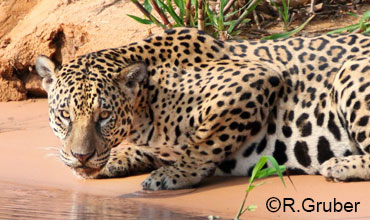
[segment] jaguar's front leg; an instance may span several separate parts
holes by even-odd
[[[160,190],[177,189],[190,188],[200,183],[204,178],[213,174],[217,166],[225,160],[228,155],[230,155],[239,149],[247,140],[247,138],[253,138],[253,136],[257,136],[263,125],[258,122],[253,121],[244,123],[238,119],[236,120],[232,120],[222,124],[215,122],[218,126],[210,126],[207,122],[197,130],[197,132],[189,139],[195,140],[193,143],[182,146],[183,154],[175,163],[169,166],[164,166],[152,172],[148,178],[142,183],[143,189],[150,190]],[[235,131],[234,127],[240,127],[240,131]],[[220,122],[223,121],[222,117]]]
[[[132,146],[128,147],[122,147],[117,149],[113,149],[110,155],[110,158],[105,166],[100,172],[96,178],[104,178],[123,177],[143,173],[149,172],[153,170],[157,169],[165,164],[165,162],[157,158],[153,155],[148,152],[144,151],[141,147]]]
[[[254,139],[263,129],[265,125],[265,120],[256,121],[258,117],[241,120],[239,116],[241,113],[235,115],[229,114],[225,114],[227,118],[221,117],[217,120],[205,121],[197,130],[193,135],[189,135],[189,139],[193,142],[181,146],[182,154],[175,163],[169,166],[164,166],[152,172],[148,178],[142,183],[143,189],[150,190],[160,190],[177,189],[190,188],[200,183],[204,178],[213,174],[217,166],[223,162],[227,157],[235,152],[250,139]],[[246,115],[252,113],[246,113],[250,110],[245,110]],[[253,108],[249,111],[255,111]],[[227,120],[230,116],[231,120]]]
[[[181,155],[172,166],[164,166],[152,172],[150,176],[142,183],[143,188],[149,190],[179,189],[192,187],[198,184],[206,177],[213,174],[217,165],[221,164],[225,159],[246,144],[246,142],[255,140],[260,133],[265,129],[266,123],[270,113],[276,108],[278,97],[284,94],[284,85],[282,77],[276,72],[268,67],[260,63],[243,61],[239,66],[234,67],[241,70],[234,73],[226,70],[222,73],[224,78],[231,78],[223,84],[216,80],[209,82],[209,87],[202,93],[215,94],[207,96],[199,94],[198,98],[201,98],[203,104],[194,105],[189,108],[198,110],[190,111],[184,118],[193,118],[193,122],[189,119],[190,127],[185,127],[186,123],[182,124],[182,132],[177,132],[185,135],[178,137],[179,146],[173,147],[175,152]],[[228,61],[231,67],[236,61],[231,61],[223,60],[221,64],[214,63],[214,66],[223,65]],[[174,132],[172,136],[177,136]]]
[[[202,160],[198,160],[194,158],[186,157],[182,157],[179,161],[169,166],[164,166],[150,173],[150,175],[142,184],[143,189],[148,190],[158,190],[179,189],[188,188],[192,187],[197,184],[203,179],[208,176],[212,174],[215,168],[215,164],[211,161],[208,163]]]

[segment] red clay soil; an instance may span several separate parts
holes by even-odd
[[[133,200],[186,212],[195,213],[202,216],[220,216],[224,219],[229,219],[234,217],[238,209],[247,186],[248,178],[242,177],[214,177],[207,180],[196,189],[164,192],[142,192],[140,184],[148,175],[142,175],[125,178],[97,180],[84,180],[76,178],[72,173],[55,155],[58,151],[52,147],[60,146],[59,141],[53,134],[48,124],[47,101],[42,99],[17,102],[0,103],[1,112],[0,117],[0,181],[9,181],[15,184],[30,184],[34,186],[45,187],[52,189],[60,189],[96,195],[101,195],[117,198]],[[366,219],[370,219],[370,201],[369,182],[335,183],[326,182],[322,176],[291,176],[295,189],[285,177],[288,186],[284,187],[278,178],[274,177],[261,180],[264,184],[255,188],[250,194],[246,204],[257,204],[257,210],[248,213],[241,219]],[[272,213],[266,207],[267,200],[271,202],[272,208],[277,207],[278,203],[268,198],[275,197],[283,203],[285,198],[285,213],[282,205],[279,211]],[[332,205],[330,212],[323,211],[323,205],[316,205],[320,202],[325,204],[325,209]],[[294,200],[293,210],[289,206]]]
[[[0,2],[0,101],[23,100],[30,96],[36,97],[47,96],[41,88],[40,80],[33,67],[38,54],[42,54],[50,57],[57,62],[64,63],[82,54],[102,49],[121,46],[145,37],[149,35],[150,31],[154,33],[161,29],[139,24],[126,15],[133,14],[140,15],[140,11],[129,1],[73,0],[54,1],[46,0],[9,0]]]

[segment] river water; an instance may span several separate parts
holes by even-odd
[[[132,201],[124,198],[91,195],[73,191],[67,191],[56,189],[16,184],[0,181],[0,219],[58,219],[69,220],[80,219],[151,219],[206,219],[208,218],[184,213],[179,213],[165,208]]]

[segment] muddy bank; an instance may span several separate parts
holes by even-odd
[[[94,180],[82,180],[75,177],[69,168],[64,165],[57,157],[57,147],[60,143],[49,128],[48,119],[47,101],[45,99],[16,102],[0,103],[0,160],[0,180],[10,182],[14,184],[26,184],[43,189],[71,191],[84,194],[109,197],[114,200],[119,199],[130,200],[177,210],[199,216],[217,215],[227,219],[234,217],[238,209],[247,186],[248,178],[232,177],[218,177],[210,178],[193,190],[175,191],[156,193],[141,192],[140,183],[146,178],[148,174],[125,178]],[[370,218],[370,197],[368,191],[369,182],[335,183],[326,182],[322,176],[291,176],[296,189],[288,182],[286,189],[281,183],[279,179],[274,177],[261,180],[266,184],[256,187],[250,194],[246,204],[257,204],[256,212],[248,213],[243,219],[249,217],[253,219],[363,219]],[[352,203],[359,202],[357,210],[349,212],[344,210],[327,212],[320,210],[304,211],[301,204],[306,198],[311,198],[313,202],[305,205],[316,205],[316,202],[326,202],[327,205],[335,200],[344,204],[348,202]],[[285,197],[289,203],[293,199],[295,212],[289,209],[283,210],[272,213],[266,207],[266,203],[270,197],[275,197],[283,201]],[[5,189],[1,188],[0,202],[4,200]],[[58,203],[55,199],[53,202]]]
[[[8,182],[4,182],[0,181],[1,194],[0,199],[0,219],[52,219],[56,220],[73,219],[130,219],[134,220],[139,219],[176,219],[180,220],[185,219],[205,219],[192,213],[181,213],[158,206],[146,204],[142,202],[136,202],[131,200],[107,196],[86,194],[76,191],[56,189],[48,187],[42,187],[29,185],[15,184]]]

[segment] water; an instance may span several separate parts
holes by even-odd
[[[160,207],[132,201],[128,199],[115,197],[98,196],[71,191],[67,191],[33,186],[21,185],[4,182],[0,182],[0,219],[61,219],[116,219],[133,219],[131,220],[141,219],[208,219],[205,217],[201,217],[189,214],[180,213]]]

